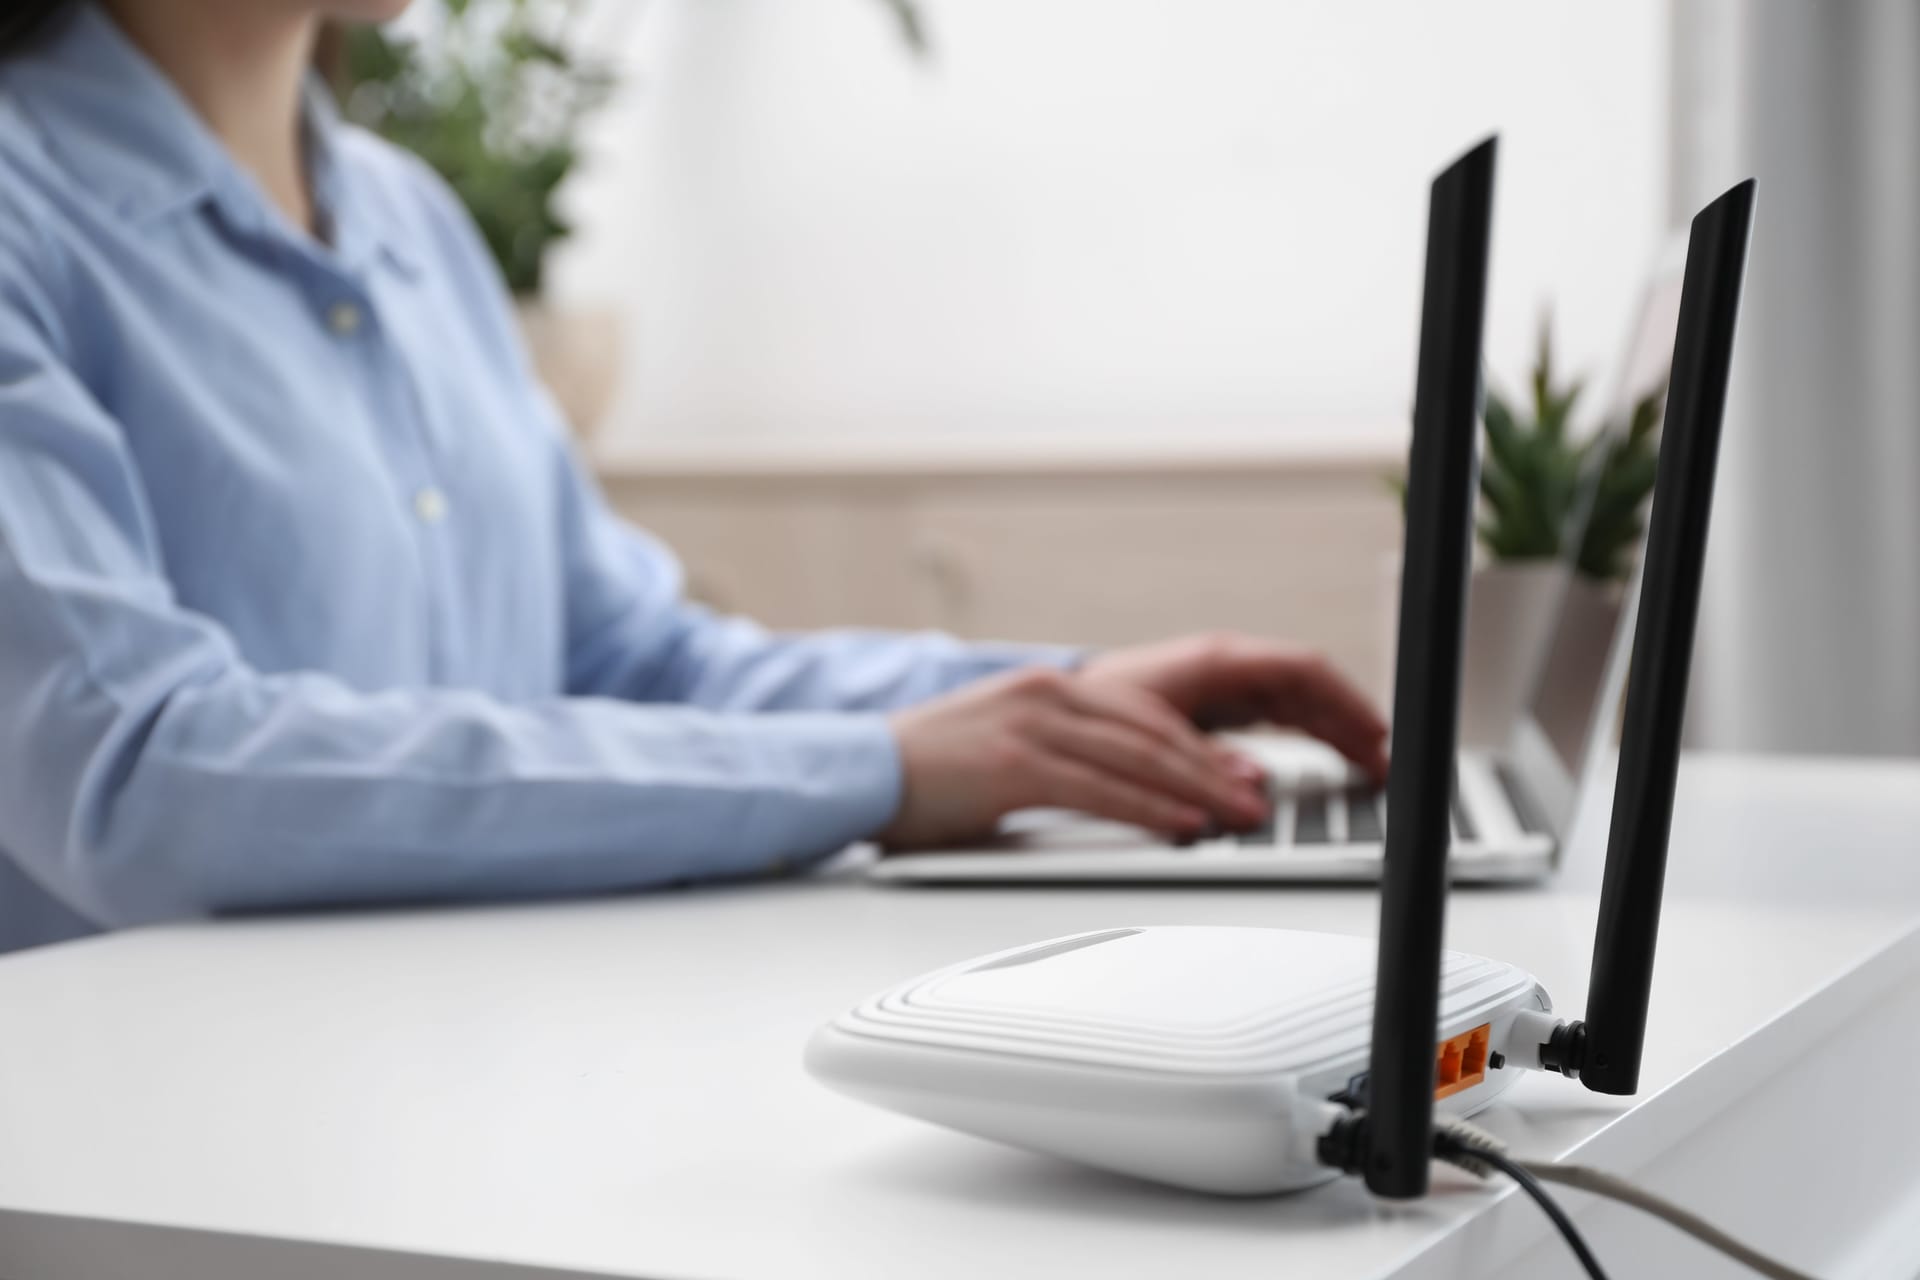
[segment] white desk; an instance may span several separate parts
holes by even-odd
[[[889,890],[841,879],[499,909],[347,915],[144,930],[0,960],[0,1275],[9,1280],[185,1280],[553,1276],[752,1277],[1056,1276],[1562,1276],[1569,1264],[1530,1204],[1450,1175],[1424,1204],[1380,1209],[1351,1183],[1267,1201],[1219,1201],[1132,1184],[921,1126],[829,1095],[801,1073],[799,1050],[814,1026],[875,988],[967,955],[1060,933],[1124,923],[1234,922],[1372,932],[1373,896],[1354,891]],[[1569,1153],[1646,1179],[1827,1274],[1915,1274],[1920,1247],[1920,1106],[1910,1103],[1920,990],[1920,766],[1693,760],[1685,775],[1643,1095],[1631,1106],[1550,1077],[1528,1077],[1487,1117],[1528,1154]],[[1455,894],[1449,941],[1532,966],[1567,1011],[1582,1005],[1597,871],[1586,848],[1553,889]],[[1733,1275],[1666,1229],[1575,1197],[1576,1213],[1618,1275]]]

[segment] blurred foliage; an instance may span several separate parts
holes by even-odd
[[[1644,536],[1650,497],[1655,485],[1659,448],[1658,433],[1663,420],[1666,389],[1664,376],[1660,385],[1633,403],[1624,432],[1618,423],[1611,424],[1592,447],[1603,451],[1599,474],[1576,564],[1581,573],[1601,581],[1625,581],[1631,571],[1634,551]]]
[[[358,26],[347,33],[343,54],[341,91],[348,116],[419,155],[448,181],[472,216],[511,288],[517,295],[538,293],[548,250],[573,230],[556,210],[555,195],[579,161],[578,136],[583,123],[613,92],[616,77],[609,62],[576,52],[569,38],[583,6],[576,0],[439,0],[420,28]]]
[[[1568,425],[1585,384],[1578,379],[1561,383],[1554,366],[1550,325],[1543,319],[1530,381],[1530,402],[1521,408],[1495,390],[1488,391],[1484,415],[1485,444],[1480,471],[1479,543],[1497,560],[1517,561],[1561,558],[1566,537],[1580,519],[1580,502],[1590,502],[1574,561],[1578,572],[1598,581],[1624,581],[1632,568],[1632,552],[1644,534],[1647,504],[1655,483],[1659,429],[1665,400],[1665,379],[1632,404],[1626,422],[1608,421],[1584,441],[1574,440]],[[1404,479],[1391,481],[1404,498]]]
[[[931,48],[922,14],[916,0],[882,0],[887,8],[892,12],[902,40],[914,57],[925,58],[930,54]]]
[[[580,135],[585,122],[613,95],[618,83],[612,59],[583,47],[582,26],[589,0],[435,0],[426,13],[393,27],[358,26],[347,31],[339,60],[339,91],[349,117],[422,157],[448,181],[477,224],[509,287],[519,296],[539,293],[549,251],[574,230],[557,210],[556,195],[580,162]],[[929,47],[917,0],[883,0],[911,53],[923,57]]]

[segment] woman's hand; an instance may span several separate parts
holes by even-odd
[[[1170,838],[1192,838],[1215,824],[1236,829],[1256,825],[1267,813],[1257,767],[1202,735],[1156,691],[1139,681],[1037,668],[995,677],[897,714],[891,720],[903,760],[903,797],[897,815],[875,838],[891,849],[930,847],[985,837],[1004,814],[1026,807],[1059,807],[1137,825]]]
[[[990,679],[897,714],[891,720],[902,756],[904,787],[899,812],[877,838],[890,849],[929,847],[984,837],[1008,812],[1033,806],[1066,808],[1140,826],[1169,838],[1192,838],[1213,827],[1237,829],[1258,824],[1268,811],[1257,767],[1200,731],[1264,722],[1300,729],[1329,743],[1378,781],[1386,779],[1386,725],[1359,691],[1319,655],[1240,635],[1223,633],[1113,651],[1090,659],[1078,674],[1035,668]]]
[[[1333,746],[1377,782],[1385,782],[1387,725],[1366,697],[1322,655],[1235,633],[1221,633],[1111,651],[1088,660],[1082,676],[1090,684],[1148,691],[1201,727],[1213,730],[1262,723],[1299,729]]]

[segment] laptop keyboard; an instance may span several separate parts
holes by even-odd
[[[1384,833],[1384,794],[1376,789],[1364,786],[1350,786],[1341,793],[1346,807],[1348,836],[1351,843],[1369,843],[1381,841]]]
[[[1317,786],[1307,778],[1281,778],[1270,774],[1265,782],[1271,809],[1263,826],[1231,836],[1233,842],[1249,850],[1313,846],[1374,845],[1383,841],[1386,816],[1385,791],[1365,784]],[[1467,811],[1456,774],[1451,799],[1451,836],[1456,843],[1475,840],[1475,827]]]

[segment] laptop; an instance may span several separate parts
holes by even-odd
[[[1381,876],[1386,818],[1385,791],[1360,778],[1329,748],[1296,736],[1270,733],[1223,736],[1265,769],[1273,816],[1264,828],[1174,845],[1138,828],[1053,809],[1011,814],[988,846],[898,855],[870,863],[866,874],[879,881],[904,884],[1201,882],[1376,883]],[[1572,557],[1582,538],[1568,536],[1553,619],[1528,698],[1514,722],[1492,745],[1462,744],[1455,769],[1449,877],[1456,883],[1524,883],[1544,879],[1557,869],[1592,773],[1589,766],[1612,738],[1625,680],[1637,590],[1601,587],[1574,572]],[[1677,323],[1686,250],[1683,236],[1664,247],[1650,270],[1639,310],[1613,376],[1607,421],[1623,422],[1631,405],[1663,381]],[[1591,475],[1573,524],[1584,533],[1597,475]]]

